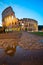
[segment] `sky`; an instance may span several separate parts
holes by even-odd
[[[2,24],[2,13],[4,9],[10,6],[12,7],[14,12],[15,12],[15,16],[20,19],[21,18],[30,18],[34,19],[38,21],[38,25],[43,25],[43,0],[0,0],[0,27]]]

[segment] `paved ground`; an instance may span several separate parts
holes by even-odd
[[[34,49],[32,50],[37,49],[43,49],[43,42],[40,41],[43,40],[43,37],[34,35],[35,34],[31,34],[28,32],[21,32],[23,33],[19,32],[21,33],[17,32],[16,33],[14,32],[12,33],[0,34],[0,49],[1,47],[6,48],[9,44],[11,46],[18,45],[24,48],[25,49],[30,49],[30,50]]]
[[[13,46],[13,47],[18,44],[19,39],[21,36],[21,32],[14,32],[12,33],[4,33],[6,34],[2,33],[4,34],[0,34],[0,48],[7,48],[9,46]]]
[[[32,50],[37,49],[43,49],[43,37],[34,35],[35,34],[31,34],[28,32],[22,32],[22,35],[20,40],[19,43],[20,46],[26,49],[32,49],[30,50],[34,49]]]

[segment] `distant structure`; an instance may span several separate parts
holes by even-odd
[[[2,13],[2,24],[4,28],[4,29],[9,31],[10,29],[11,31],[14,30],[12,31],[19,30],[23,30],[26,31],[24,30],[29,31],[38,31],[38,22],[37,21],[33,19],[27,18],[20,19],[16,18],[15,14],[12,8],[13,7],[7,7]]]
[[[21,25],[21,29],[23,30],[32,31],[38,31],[38,22],[36,20],[28,18],[22,18],[24,19],[20,19],[19,21]]]

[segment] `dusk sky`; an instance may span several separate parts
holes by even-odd
[[[11,6],[13,8],[13,12],[14,11],[17,18],[30,18],[34,19],[38,21],[38,25],[43,25],[43,0],[0,0],[0,26],[2,23],[2,15],[1,15],[3,10],[7,7]]]

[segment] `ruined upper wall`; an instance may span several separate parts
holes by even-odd
[[[2,13],[2,19],[3,19],[7,16],[11,15],[15,16],[15,14],[11,6],[9,7],[7,7]]]

